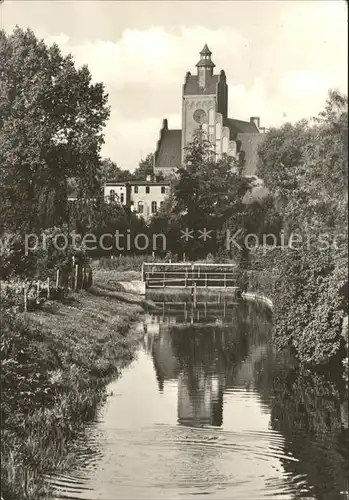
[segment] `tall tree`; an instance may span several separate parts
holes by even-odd
[[[86,66],[77,69],[71,56],[63,56],[56,44],[49,47],[30,30],[16,28],[10,36],[0,30],[0,173],[1,177],[0,192],[1,226],[12,229],[23,227],[37,229],[62,222],[66,219],[67,189],[67,180],[75,178],[80,196],[92,197],[98,188],[98,179],[100,167],[100,151],[103,141],[102,130],[109,115],[106,96],[102,83],[92,84],[90,72]]]
[[[134,179],[139,180],[145,180],[148,175],[152,175],[153,173],[153,160],[154,156],[153,153],[149,153],[145,158],[140,161],[139,165],[134,172],[133,177],[134,175]]]
[[[131,180],[133,176],[131,172],[127,170],[124,170],[117,166],[118,165],[109,158],[107,158],[102,160],[101,177],[103,183],[109,180],[120,182]]]
[[[177,240],[180,236],[179,229],[183,230],[187,229],[198,232],[205,231],[200,239],[189,236],[180,240],[182,250],[189,256],[195,257],[216,252],[218,248],[217,233],[222,229],[224,224],[236,211],[246,193],[250,190],[251,182],[242,175],[242,166],[233,158],[227,155],[217,158],[203,131],[199,129],[194,135],[192,141],[186,149],[184,164],[177,172],[176,177],[173,181],[173,186],[170,201],[166,207],[169,224],[166,230],[173,233],[175,228],[177,232]],[[159,218],[166,219],[166,215],[162,212],[156,220],[157,228],[159,224]]]
[[[259,159],[258,174],[263,180],[266,186],[277,199],[279,208],[290,230],[296,229],[302,231],[319,231],[332,232],[339,224],[344,230],[347,225],[348,185],[348,120],[347,97],[333,90],[329,95],[325,110],[311,122],[304,120],[294,125],[287,124],[279,129],[274,129],[269,132],[259,149]]]

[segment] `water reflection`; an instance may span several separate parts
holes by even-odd
[[[167,299],[156,297],[160,314],[147,316],[140,328],[144,335],[138,358],[110,388],[114,393],[91,432],[91,439],[98,442],[98,454],[88,468],[79,468],[67,477],[52,478],[60,497],[81,499],[142,498],[172,498],[209,495],[213,498],[259,499],[264,498],[337,500],[346,498],[343,493],[348,489],[347,472],[347,429],[344,391],[333,382],[298,367],[288,352],[276,353],[270,342],[272,321],[267,309],[252,303],[239,303],[215,297],[201,298],[196,304],[182,297]]]
[[[205,425],[222,426],[223,420],[223,396],[225,391],[238,383],[249,389],[253,385],[253,375],[250,362],[241,367],[249,354],[251,360],[259,357],[265,349],[265,345],[271,328],[271,319],[266,316],[258,321],[258,343],[253,335],[253,342],[247,333],[256,325],[255,310],[251,313],[252,304],[240,304],[238,308],[235,302],[219,301],[214,297],[211,301],[198,302],[194,307],[193,302],[178,302],[156,301],[163,313],[144,324],[144,347],[151,353],[160,392],[164,390],[165,380],[178,380],[178,398],[177,411],[179,424],[196,427]],[[218,322],[216,313],[221,313]],[[250,353],[251,342],[254,347]]]

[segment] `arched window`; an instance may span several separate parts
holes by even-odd
[[[156,201],[152,201],[151,206],[151,212],[153,213],[157,212],[157,203]]]
[[[111,202],[114,202],[115,200],[115,190],[113,189],[111,189],[109,194],[109,198]]]
[[[143,214],[144,208],[143,201],[139,201],[138,204],[138,212],[141,214]]]

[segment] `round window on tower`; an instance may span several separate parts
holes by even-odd
[[[193,118],[197,123],[201,124],[205,122],[207,118],[206,113],[203,109],[197,109],[193,114]]]

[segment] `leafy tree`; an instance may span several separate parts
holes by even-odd
[[[265,139],[259,148],[259,157],[258,174],[263,180],[266,186],[277,200],[279,209],[289,230],[333,232],[334,228],[340,228],[347,232],[348,184],[348,121],[347,96],[342,95],[335,91],[331,91],[324,111],[316,118],[312,122],[302,121],[294,125],[287,124],[279,129],[273,129],[267,134]]]
[[[122,182],[127,181],[132,179],[133,177],[132,173],[127,170],[123,170],[114,162],[109,158],[102,160],[102,164],[101,173],[102,181],[103,183],[109,180],[112,180],[118,182]]]
[[[102,83],[92,84],[90,72],[86,66],[77,69],[71,56],[63,56],[56,44],[49,47],[30,30],[16,28],[12,34],[7,35],[4,31],[0,31],[0,70],[1,76],[0,99],[0,198],[1,226],[13,229],[22,228],[38,229],[60,223],[66,219],[67,197],[67,179],[75,179],[80,197],[93,197],[99,188],[100,151],[103,141],[102,130],[109,115],[106,96]]]
[[[152,227],[158,231],[162,228],[167,237],[170,249],[175,253],[185,252],[191,258],[195,258],[209,254],[216,254],[222,244],[226,245],[216,237],[222,229],[224,224],[236,211],[241,204],[244,196],[251,188],[251,181],[242,175],[242,166],[232,157],[225,155],[218,159],[202,130],[198,129],[195,133],[192,141],[187,147],[183,166],[179,168],[175,176],[172,180],[172,187],[170,195],[161,212],[152,220]],[[188,229],[197,233],[206,229],[208,236],[199,238],[195,237],[181,238],[181,231]]]
[[[153,161],[154,157],[153,153],[149,153],[145,158],[140,161],[139,165],[136,169],[133,174],[134,179],[139,180],[145,180],[148,175],[152,175],[153,173]]]
[[[275,330],[274,337],[279,347],[292,346],[297,356],[303,363],[315,365],[328,363],[344,355],[343,320],[348,313],[348,293],[347,246],[342,243],[347,240],[348,228],[347,210],[348,204],[348,162],[347,141],[348,125],[347,96],[331,91],[324,111],[310,123],[301,122],[293,126],[289,124],[269,133],[259,150],[260,159],[259,174],[271,192],[279,202],[280,213],[289,226],[289,230],[297,231],[297,240],[293,240],[282,251],[257,258],[261,266],[273,277],[264,291],[274,300]]]

